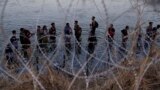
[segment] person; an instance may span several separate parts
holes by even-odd
[[[51,23],[51,28],[49,29],[50,41],[53,43],[57,42],[56,41],[56,30],[55,23]]]
[[[13,64],[14,57],[14,53],[12,49],[10,44],[9,43],[5,49],[5,56],[7,60],[8,63],[7,63],[9,67],[7,68],[10,68],[10,65]]]
[[[140,27],[140,29],[137,33],[138,36],[137,41],[137,46],[138,52],[142,50],[143,48],[142,49],[143,45],[142,40],[143,42],[142,37],[143,33],[142,35],[142,29]]]
[[[30,31],[23,28],[20,28],[20,41],[22,45],[22,48],[27,49],[29,48],[31,43],[30,39],[31,35]]]
[[[49,30],[49,36],[50,34],[49,40],[50,38],[50,43],[52,43],[51,49],[54,48],[55,48],[56,42],[56,30],[55,23],[51,23],[51,28]]]
[[[66,64],[66,59],[67,61],[69,56],[70,57],[71,41],[72,29],[73,28],[71,28],[69,23],[66,23],[66,24],[64,28],[64,38],[65,44],[65,48],[66,56],[64,53],[63,59],[64,57],[62,68],[64,68]]]
[[[153,27],[152,33],[153,35],[152,36],[152,40],[156,40],[155,39],[158,33],[158,29],[160,29],[160,25],[155,26],[157,27]]]
[[[94,34],[90,32],[90,34],[88,38],[88,47],[87,47],[89,55],[87,55],[87,60],[92,59],[93,59],[94,55],[93,56],[95,49],[95,47],[97,43],[97,39],[95,35],[96,34]],[[90,74],[89,69],[92,63],[93,62],[88,62],[86,65],[86,75],[88,76]]]
[[[150,41],[150,39],[152,36],[153,24],[153,22],[149,22],[149,25],[146,30],[146,35],[147,35],[146,39],[149,41]]]
[[[81,27],[78,25],[78,21],[76,19],[74,27],[75,32],[75,36],[78,42],[82,41],[80,39],[82,31]]]
[[[25,58],[29,58],[31,55],[31,48],[30,47],[31,43],[30,38],[32,35],[30,31],[23,28],[20,28],[20,41],[22,45],[22,49],[24,52],[24,56]]]
[[[40,38],[41,26],[37,26],[37,38],[38,42],[40,42]]]
[[[145,41],[144,46],[146,50],[150,45],[153,33],[152,34],[153,30],[153,22],[149,22],[149,25],[147,26],[146,33]]]
[[[77,19],[74,24],[75,36],[75,37],[78,42],[77,44],[76,42],[76,53],[79,54],[81,53],[81,47],[80,46],[81,42],[80,44],[81,40],[81,36],[82,30],[78,23]]]
[[[71,47],[71,38],[70,37],[72,36],[70,36],[72,33],[72,28],[71,28],[69,23],[66,23],[66,25],[64,29],[65,38],[65,42],[67,47]]]
[[[5,49],[5,55],[7,62],[7,68],[9,69],[13,69],[17,67],[19,67],[19,62],[17,61],[17,57],[15,51],[14,53],[13,48],[11,44],[10,43],[8,44],[7,45]]]
[[[43,33],[42,40],[43,46],[47,51],[48,49],[48,30],[46,25],[44,25],[42,29]]]
[[[71,28],[69,23],[66,23],[66,25],[64,31],[65,35],[71,35],[72,33],[72,28]]]
[[[18,40],[19,40],[16,36],[16,31],[14,29],[12,32],[12,37],[10,39],[11,44],[16,48],[14,49],[18,49]]]
[[[112,47],[113,39],[114,39],[115,31],[113,24],[110,24],[110,27],[108,29],[108,33],[107,33],[109,45],[109,47]]]
[[[129,26],[126,26],[125,29],[121,30],[122,36],[122,47],[125,48],[126,48],[126,43],[128,39],[128,34]]]
[[[94,35],[97,27],[98,29],[99,24],[98,23],[95,19],[95,16],[92,16],[92,21],[90,25],[92,35],[93,33]]]
[[[43,43],[44,33],[43,28],[42,30],[41,26],[38,26],[37,31],[38,37],[39,45],[41,48],[45,45],[41,44]]]

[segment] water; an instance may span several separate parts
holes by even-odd
[[[64,24],[64,23],[69,22],[73,25],[74,20],[79,20],[81,26],[86,29],[89,29],[89,25],[91,16],[96,16],[97,22],[98,20],[100,24],[100,28],[101,28],[105,29],[106,25],[105,24],[106,20],[106,16],[104,10],[102,2],[102,0],[95,0],[95,2],[91,0],[82,1],[80,0],[46,0],[29,0],[25,1],[15,0],[9,0],[4,14],[5,15],[4,20],[4,27],[5,31],[10,31],[14,29],[18,31],[20,27],[24,27],[30,29],[34,32],[37,24],[42,25],[47,24],[45,25],[50,25],[51,22],[55,22],[57,27],[60,29],[59,31],[63,30]],[[137,19],[136,12],[132,7],[132,6],[129,0],[105,0],[105,4],[107,8],[108,12],[109,20],[110,23],[114,23],[115,25],[116,30],[118,31],[123,28],[126,24],[128,24],[133,27],[134,25],[135,27],[136,19]],[[158,18],[158,14],[152,10],[154,9],[148,5],[149,6],[142,6],[145,7],[144,16],[144,21],[152,20],[156,20]],[[125,11],[129,10],[128,11],[128,12]],[[1,7],[3,6],[2,4]]]
[[[18,0],[8,0],[4,14],[3,23],[3,29],[6,33],[6,37],[9,37],[11,34],[11,30],[15,30],[19,31],[19,28],[23,27],[35,32],[37,24],[38,25],[46,25],[49,27],[51,22],[55,22],[56,23],[57,31],[59,34],[63,31],[64,25],[67,22],[71,23],[71,24],[73,28],[74,20],[78,20],[83,30],[83,34],[85,38],[88,37],[88,33],[90,29],[89,27],[90,19],[93,15],[96,16],[96,19],[99,23],[99,28],[97,31],[97,36],[103,37],[106,29],[106,22],[115,24],[116,34],[117,34],[115,39],[120,40],[120,32],[125,26],[127,24],[133,29],[129,30],[132,31],[135,26],[137,19],[137,11],[131,6],[134,6],[134,0],[105,0],[102,2],[103,0],[51,0],[28,0],[24,1]],[[146,22],[151,21],[155,21],[155,24],[159,23],[160,18],[159,17],[159,12],[157,12],[158,7],[159,6],[152,3],[151,4],[147,4],[140,6],[142,7],[146,7],[144,8],[143,17],[143,21]],[[1,0],[0,3],[0,9],[2,12],[2,8],[4,5],[5,0]],[[2,39],[5,40],[1,37],[3,36],[1,33],[0,37],[1,41]],[[104,5],[107,9],[107,14],[105,10]],[[145,25],[141,27],[146,27],[146,25]],[[107,17],[106,14],[109,15]]]
[[[56,24],[58,34],[62,34],[64,26],[66,22],[72,23],[71,24],[73,28],[74,20],[78,20],[83,30],[83,39],[85,39],[88,37],[88,33],[90,30],[89,25],[91,21],[91,16],[95,16],[97,21],[99,22],[99,27],[97,31],[97,36],[102,38],[106,35],[105,34],[107,23],[112,23],[115,25],[116,33],[116,40],[119,41],[121,37],[120,32],[126,25],[126,24],[130,26],[131,27],[130,32],[132,32],[135,26],[137,19],[137,12],[135,8],[132,8],[135,4],[134,0],[66,0],[28,0],[24,1],[18,0],[8,0],[5,11],[4,10],[3,25],[3,29],[6,33],[5,38],[4,40],[2,32],[0,35],[1,44],[1,47],[2,47],[4,41],[9,40],[10,35],[12,30],[17,30],[18,33],[19,29],[19,28],[23,27],[29,29],[33,34],[36,30],[36,26],[39,25],[46,25],[49,27],[51,22],[55,22]],[[154,21],[156,26],[159,22],[160,18],[159,17],[160,13],[158,11],[159,6],[152,3],[143,5],[140,1],[141,8],[144,8],[143,17],[143,22]],[[4,5],[5,0],[1,0],[0,3],[0,8],[1,12]],[[142,26],[145,30],[146,24]],[[0,47],[1,52],[3,48]],[[107,8],[107,13],[106,11]]]

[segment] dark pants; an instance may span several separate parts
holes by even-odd
[[[95,32],[96,28],[92,28],[91,33],[94,34],[95,34]]]
[[[108,37],[109,48],[112,48],[113,42],[113,38],[109,36]]]

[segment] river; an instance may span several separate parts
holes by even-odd
[[[1,45],[2,47],[4,41],[9,40],[6,38],[9,38],[12,30],[17,30],[18,33],[19,29],[19,28],[23,27],[28,29],[32,32],[36,32],[36,26],[39,25],[46,25],[49,27],[51,22],[55,22],[56,23],[57,31],[59,34],[63,31],[63,29],[66,22],[72,23],[71,24],[73,28],[74,20],[78,20],[83,30],[84,38],[83,36],[84,39],[88,37],[88,33],[90,29],[89,26],[91,19],[92,16],[95,16],[97,21],[99,22],[99,28],[97,31],[97,36],[104,37],[104,34],[106,29],[107,23],[113,23],[115,27],[116,31],[116,39],[119,40],[120,34],[119,34],[122,29],[128,24],[131,28],[130,32],[134,29],[137,19],[137,11],[135,8],[136,6],[134,1],[137,1],[135,0],[8,0],[7,4],[6,5],[3,3],[7,0],[1,0],[0,3],[1,17],[2,15],[4,16],[1,21],[2,24],[3,22],[3,28],[4,34],[0,34],[1,43],[2,41]],[[143,22],[154,21],[155,23],[154,25],[158,24],[160,19],[159,16],[159,12],[155,11],[155,7],[153,7],[153,4],[148,4],[140,2],[138,3],[141,7],[141,9],[145,8],[142,14],[143,19],[142,17]],[[3,14],[2,9],[4,6],[4,4],[6,7]],[[147,25],[146,24],[141,27],[146,27]],[[3,37],[5,34],[5,40]]]

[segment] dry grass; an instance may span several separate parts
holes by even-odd
[[[129,52],[128,58],[119,65],[129,68],[127,67],[134,67],[133,69],[127,70],[126,70],[116,67],[108,73],[101,76],[95,78],[91,78],[89,81],[88,86],[86,84],[86,79],[82,78],[83,79],[78,78],[74,81],[72,86],[70,86],[72,82],[72,80],[76,77],[67,74],[63,72],[56,70],[52,68],[47,64],[46,63],[45,69],[45,73],[41,74],[37,79],[41,84],[44,88],[46,90],[159,90],[160,88],[160,62],[155,61],[160,59],[160,51],[159,47],[154,44],[154,42],[153,41],[151,48],[148,55],[141,60],[137,60],[137,59],[134,53],[131,54],[131,56]],[[22,73],[22,74],[18,80],[21,82],[17,82],[11,79],[7,78],[1,78],[0,83],[0,90],[43,90],[39,83],[37,83],[35,79],[29,72],[24,72],[26,73]],[[136,47],[133,47],[132,51],[135,51]],[[33,68],[31,72],[35,72]],[[37,76],[36,73],[32,73],[36,76]]]
[[[113,70],[114,76],[112,76],[108,78],[107,76],[101,77],[94,79],[90,80],[89,87],[88,86],[87,90],[120,90],[121,87],[124,90],[136,90],[136,87],[137,81],[141,83],[140,84],[138,90],[159,90],[160,86],[160,63],[153,64],[149,67],[147,71],[144,75],[140,81],[140,78],[146,68],[146,66],[152,61],[148,59],[152,58],[150,57],[146,57],[146,59],[138,62],[132,61],[132,63],[127,63],[129,62],[125,61],[121,64],[127,65],[128,64],[135,66],[133,65],[138,65],[138,68],[129,71],[116,68]],[[55,70],[47,66],[46,66],[48,69],[47,73],[40,75],[40,77],[38,79],[42,84],[46,90],[67,90],[73,78],[73,77],[70,76],[62,72],[58,72]],[[25,73],[21,75],[20,80],[26,82],[20,83],[18,83],[14,81],[9,81],[12,79],[1,79],[0,84],[0,86],[1,90],[41,90],[38,84],[36,83],[35,82],[32,77],[29,73]],[[85,82],[86,83],[84,79],[77,79],[74,83],[71,89],[72,90],[86,90]],[[115,79],[116,78],[119,83],[119,87]]]

